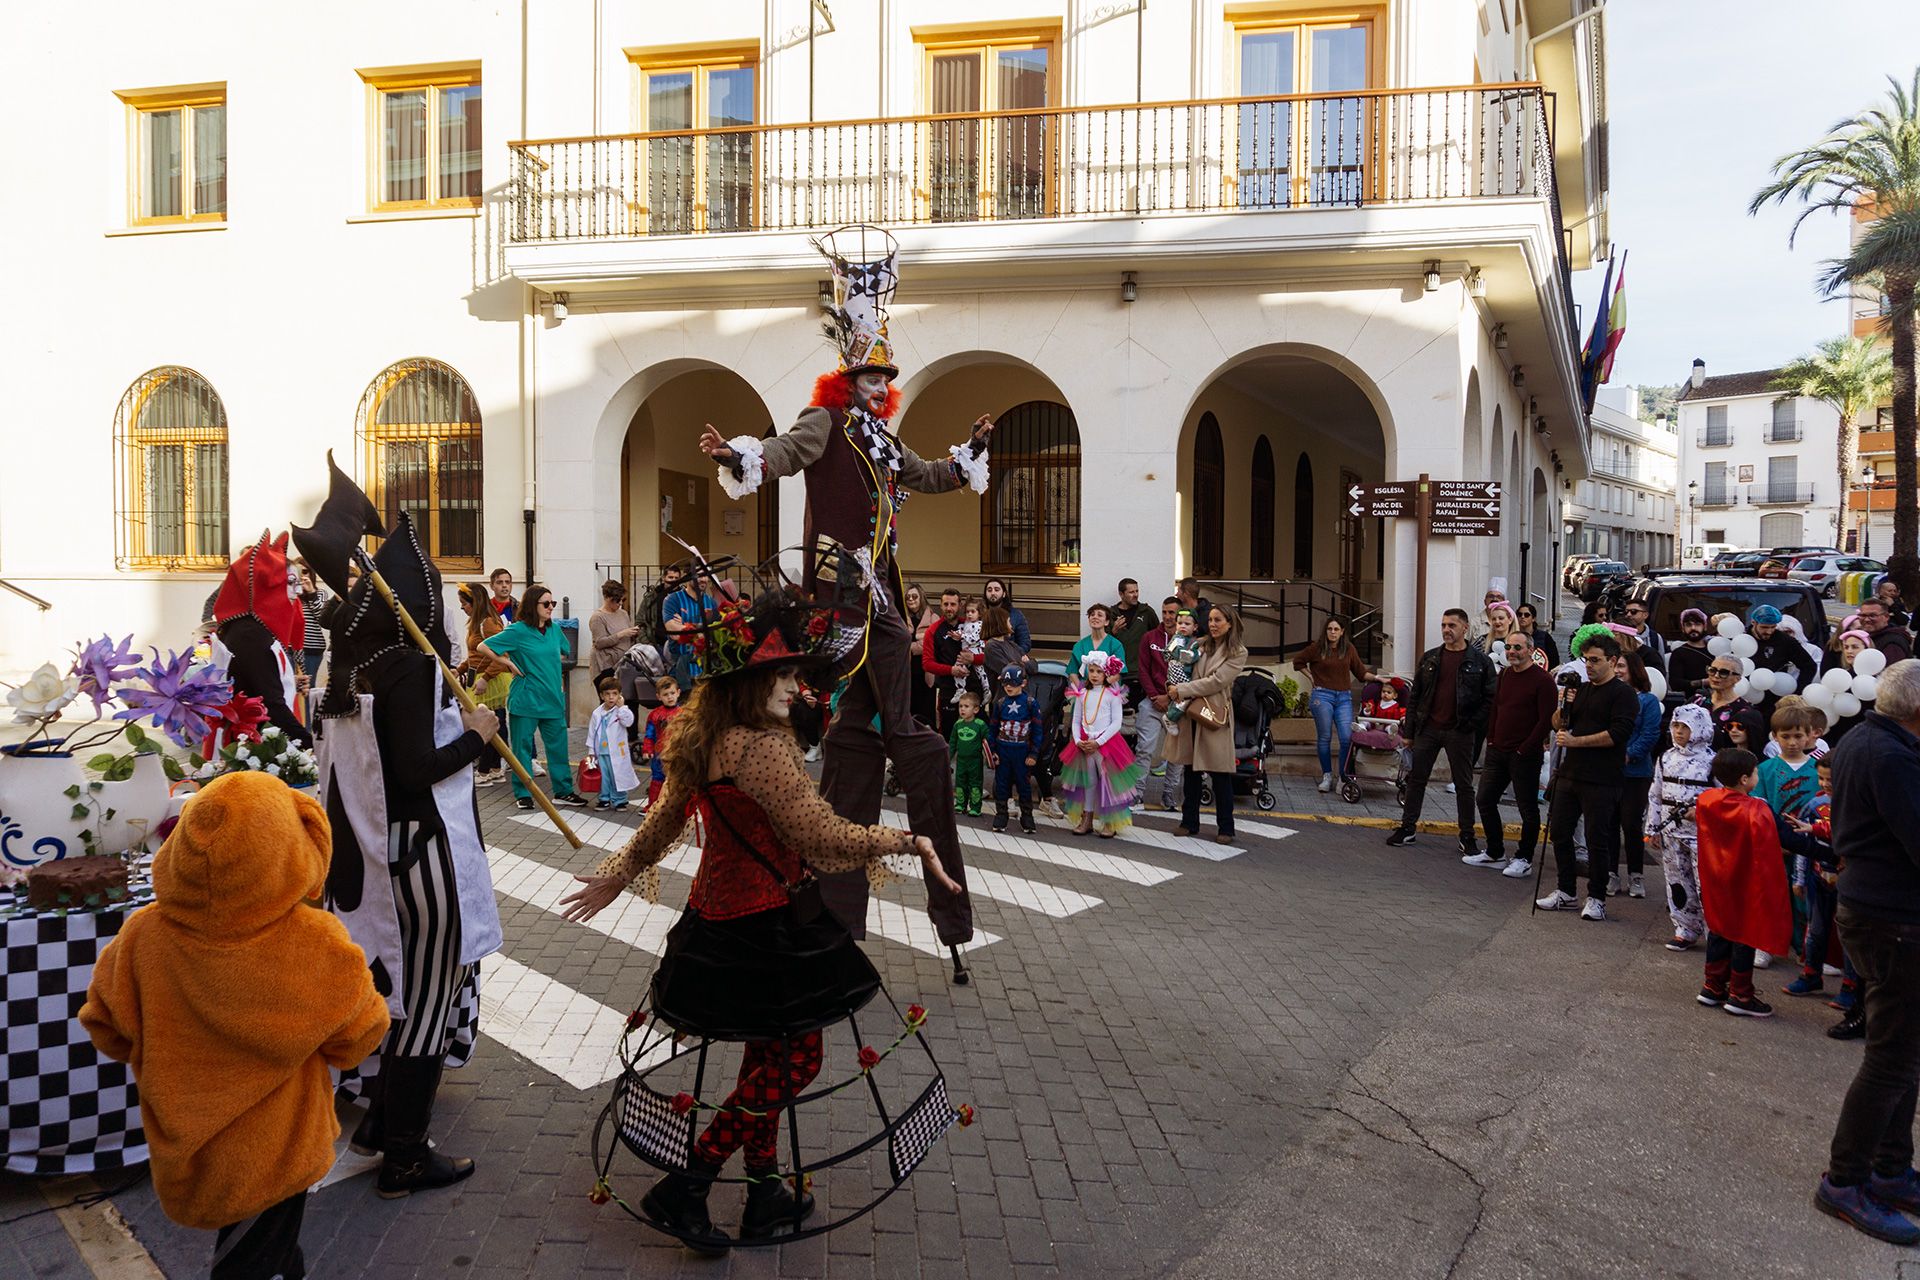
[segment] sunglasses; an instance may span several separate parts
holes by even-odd
[[[556,607],[556,602],[552,600],[543,600],[537,603],[539,608],[552,608]]]
[[[1728,669],[1716,667],[1710,667],[1707,673],[1709,677],[1719,676],[1722,677],[1733,677],[1739,673]]]

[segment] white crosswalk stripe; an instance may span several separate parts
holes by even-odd
[[[1051,843],[1013,832],[984,831],[962,827],[961,842],[967,847],[999,851],[1014,856],[1145,886],[1155,885],[1178,877],[1180,872],[1086,848]],[[881,823],[903,830],[909,829],[908,817],[904,812],[889,810],[881,814]]]
[[[481,1033],[581,1090],[592,1090],[617,1076],[621,1069],[617,1048],[624,1032],[628,1013],[607,1006],[502,954],[482,961]],[[642,1059],[646,1064],[665,1055],[665,1045]]]

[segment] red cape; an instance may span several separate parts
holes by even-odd
[[[1792,914],[1782,852],[1772,811],[1765,802],[1727,788],[1713,788],[1701,793],[1696,808],[1700,900],[1710,931],[1716,935],[1781,956],[1789,951]]]

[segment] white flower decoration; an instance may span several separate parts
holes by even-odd
[[[265,772],[275,777],[279,777],[281,773],[281,767],[277,764],[269,764],[265,766]]]
[[[22,724],[55,717],[59,711],[79,695],[79,681],[77,677],[63,676],[52,663],[41,665],[25,682],[7,692],[7,702],[15,708],[13,720]]]
[[[261,732],[261,737],[263,741],[269,738],[275,738],[283,736],[283,732],[278,726],[272,725],[267,725]]]

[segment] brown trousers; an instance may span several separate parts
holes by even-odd
[[[949,877],[964,886],[966,881],[953,810],[952,779],[947,742],[912,716],[912,689],[923,673],[910,628],[895,609],[871,619],[866,661],[849,682],[823,741],[822,794],[840,817],[866,826],[879,822],[886,762],[891,759],[897,779],[906,796],[912,831],[930,838]],[[865,936],[868,889],[864,871],[821,876],[823,900],[859,939]],[[941,941],[952,946],[973,938],[971,906],[967,894],[952,895],[928,883],[928,914]]]

